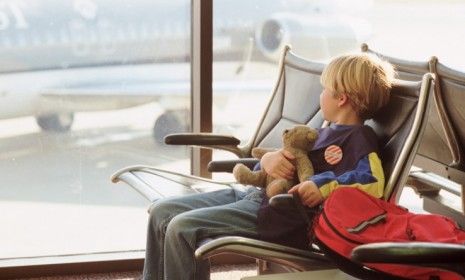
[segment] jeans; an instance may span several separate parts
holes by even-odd
[[[146,253],[143,275],[143,279],[147,280],[151,279],[190,280],[197,280],[210,279],[210,266],[208,261],[199,261],[195,259],[194,253],[200,241],[206,238],[218,236],[235,235],[253,238],[257,238],[257,213],[263,197],[262,191],[251,187],[245,190],[238,190],[231,188],[212,192],[202,193],[178,197],[163,198],[155,202],[149,216]]]

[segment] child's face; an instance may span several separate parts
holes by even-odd
[[[335,118],[338,108],[338,104],[339,100],[338,99],[333,92],[328,89],[324,88],[324,89],[320,95],[320,107],[322,110],[324,119],[331,122],[336,122]]]

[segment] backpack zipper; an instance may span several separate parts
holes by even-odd
[[[359,233],[365,230],[368,226],[377,224],[378,223],[385,221],[387,214],[388,213],[384,212],[383,213],[368,220],[363,221],[363,222],[356,226],[352,228],[346,228],[346,230],[350,233]]]
[[[345,236],[335,228],[335,227],[329,220],[324,210],[322,211],[322,215],[324,219],[327,224],[331,229],[334,232],[340,237],[345,240],[351,243],[359,245],[365,244],[364,243],[356,241],[353,240]]]

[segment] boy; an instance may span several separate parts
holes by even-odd
[[[289,193],[298,195],[303,204],[311,208],[317,206],[335,189],[341,186],[346,186],[359,188],[376,197],[382,197],[384,189],[384,176],[381,162],[377,153],[377,137],[371,127],[363,125],[364,120],[371,118],[376,111],[388,102],[390,89],[394,74],[392,66],[376,57],[366,54],[341,56],[332,60],[322,73],[321,80],[324,89],[320,96],[320,105],[325,120],[332,124],[328,127],[319,129],[319,136],[309,156],[314,166],[315,175],[290,189]],[[257,229],[260,239],[293,247],[302,248],[308,239],[307,234],[307,224],[302,218],[302,213],[290,210],[283,211],[269,207],[267,199],[264,199],[258,212]],[[263,155],[260,165],[270,176],[292,179],[295,169],[292,163],[294,156],[286,150],[280,150]],[[308,215],[312,216],[318,209],[307,209]]]
[[[322,129],[314,149],[310,154],[316,173],[307,181],[294,186],[289,192],[298,194],[305,205],[312,207],[322,202],[334,189],[343,184],[361,188],[378,197],[383,194],[384,180],[381,163],[376,153],[376,137],[369,127],[363,126],[363,121],[368,118],[381,107],[387,103],[394,72],[391,66],[377,58],[366,54],[358,54],[338,57],[330,62],[323,72],[321,81],[324,89],[320,97],[320,104],[325,119],[334,124],[329,127]],[[264,197],[263,191],[252,187],[241,189],[228,189],[212,192],[179,197],[161,199],[155,202],[150,213],[147,240],[143,279],[209,279],[209,263],[205,261],[196,261],[194,255],[198,242],[206,238],[224,235],[237,235],[258,239],[257,222],[257,215]],[[292,164],[293,155],[283,149],[265,155],[262,159],[260,165],[270,175],[281,178],[289,178],[293,176],[294,168]]]
[[[315,175],[307,181],[294,186],[288,193],[298,193],[302,203],[310,207],[318,205],[336,188],[340,185],[350,185],[360,188],[376,197],[382,197],[384,188],[384,176],[381,163],[377,154],[377,137],[371,128],[362,124],[365,120],[371,118],[375,112],[389,101],[389,93],[394,75],[392,66],[376,57],[366,54],[341,56],[332,60],[322,73],[321,82],[324,88],[320,96],[320,105],[325,120],[330,122],[331,126],[319,130],[320,135],[313,149],[309,155],[314,166],[316,166]],[[294,173],[294,167],[291,162],[295,157],[284,149],[274,152],[265,154],[261,161],[261,165],[267,173],[274,177],[292,178]]]

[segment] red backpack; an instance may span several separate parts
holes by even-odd
[[[465,231],[459,229],[455,222],[446,217],[432,214],[417,214],[411,213],[406,209],[383,200],[375,198],[368,194],[358,189],[350,187],[343,187],[334,191],[325,202],[320,216],[316,218],[312,234],[321,242],[332,250],[349,259],[352,249],[359,245],[377,242],[397,242],[424,241],[465,244]],[[437,269],[415,266],[384,264],[367,264],[363,265],[391,274],[411,279],[429,279],[435,276],[441,279],[462,279],[458,274]]]

